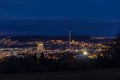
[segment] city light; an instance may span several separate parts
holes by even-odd
[[[78,52],[80,50],[76,49],[75,52]]]
[[[83,52],[84,55],[88,55],[88,52],[86,51]]]

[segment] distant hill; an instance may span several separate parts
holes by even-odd
[[[27,41],[32,41],[37,40],[35,41],[40,40],[65,40],[65,41],[69,39],[69,37],[67,36],[43,36],[33,35],[31,36],[16,36],[11,38],[14,40]],[[90,36],[82,35],[74,35],[76,36],[72,36],[72,39],[79,41],[80,40],[90,40]]]
[[[42,40],[40,41],[54,40],[61,40],[68,41],[69,37],[67,36],[43,36],[37,35],[33,35],[31,36],[14,36],[13,35],[12,40],[17,40],[22,42],[25,41],[39,41]],[[113,40],[111,39],[104,39],[100,40],[98,39],[94,39],[87,35],[72,35],[72,40],[78,41],[91,42],[95,43],[98,42],[105,42]]]

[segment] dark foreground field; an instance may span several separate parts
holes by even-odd
[[[64,71],[58,72],[50,72],[34,73],[27,73],[21,74],[23,73],[11,74],[0,74],[0,80],[120,80],[120,69],[100,69],[98,70],[86,70],[70,71],[66,71],[62,72]]]

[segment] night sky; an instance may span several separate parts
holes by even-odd
[[[72,30],[72,34],[77,35],[83,35],[102,36],[115,36],[120,30],[120,4],[119,6],[120,0],[0,0],[0,32],[4,33],[5,34],[9,34],[18,35],[23,34],[30,35],[34,34],[45,35],[50,35],[54,36],[61,35],[66,35],[68,34],[68,30],[71,29]]]

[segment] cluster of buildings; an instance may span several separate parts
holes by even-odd
[[[9,38],[5,38],[1,40],[0,41],[0,59],[5,58],[3,57],[17,56],[27,54],[39,54],[43,52],[45,56],[53,58],[57,57],[54,55],[60,56],[65,53],[68,52],[75,54],[75,55],[72,56],[74,57],[79,54],[89,55],[88,56],[88,58],[98,58],[95,56],[103,51],[108,50],[109,46],[104,45],[101,43],[84,42],[78,41],[73,40],[71,36],[71,32],[69,32],[69,39],[68,41],[60,40],[55,40],[39,41],[41,40],[35,41],[29,41],[21,42],[17,40],[11,40],[10,36]],[[102,53],[101,56],[103,56]]]
[[[50,54],[50,56],[53,55],[55,57],[54,55],[58,54],[59,56],[59,53],[64,53],[69,51],[70,52],[74,54],[82,54],[80,53],[86,54],[91,53],[93,56],[93,54],[97,54],[104,50],[108,49],[108,46],[104,45],[101,43],[97,43],[83,42],[72,40],[69,42],[70,41],[56,40],[50,40],[46,41],[38,41],[34,42],[36,41],[30,42],[23,42],[15,41],[11,41],[12,44],[9,46],[5,47],[1,47],[0,50],[0,59],[5,57],[12,56],[18,56],[24,54],[38,54],[42,52],[47,56],[49,57]],[[17,47],[10,47],[12,46],[16,46]],[[3,44],[1,45],[5,45],[7,44]],[[14,42],[14,45],[13,44]],[[18,44],[19,43],[21,44]],[[24,47],[21,47],[22,46]]]

